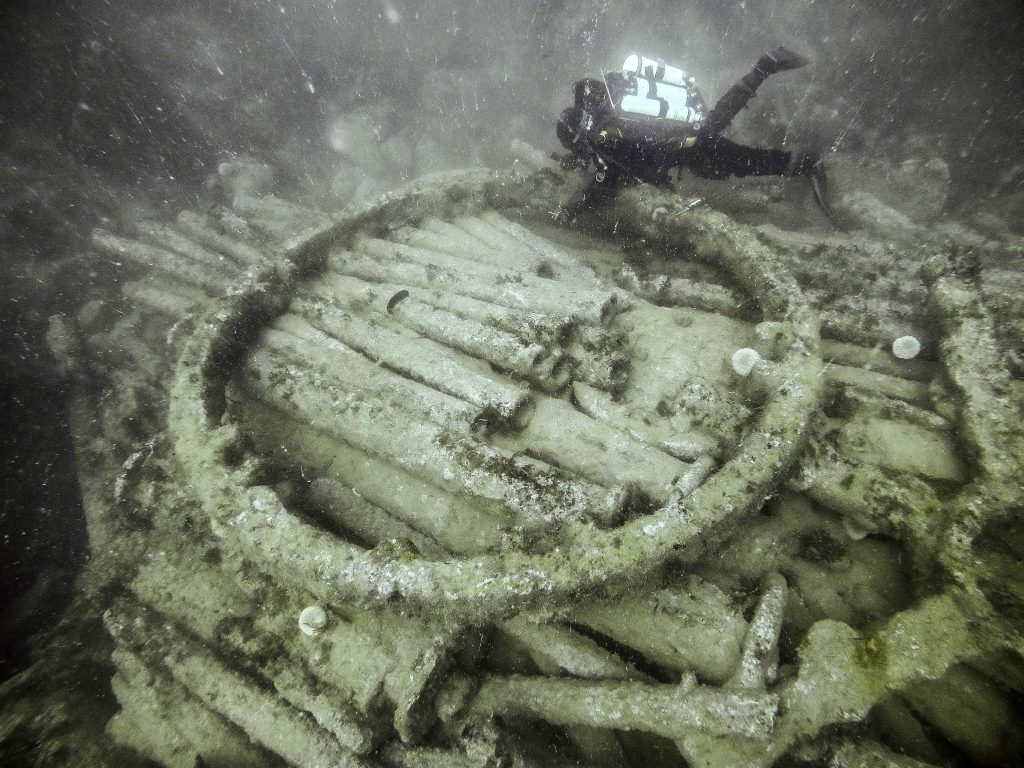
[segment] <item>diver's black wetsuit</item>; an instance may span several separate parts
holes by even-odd
[[[623,81],[620,73],[609,73],[604,82],[585,78],[574,85],[574,106],[563,111],[558,124],[558,137],[571,154],[564,162],[567,167],[588,168],[592,162],[598,169],[595,183],[589,191],[587,197],[603,197],[613,193],[611,189],[637,180],[658,185],[668,183],[670,170],[685,168],[703,178],[722,179],[730,176],[769,175],[793,176],[808,173],[818,164],[817,156],[780,150],[746,147],[724,138],[720,135],[770,74],[803,66],[806,60],[782,47],[761,57],[753,69],[731,88],[699,124],[694,125],[673,121],[631,118],[623,114],[612,104]]]

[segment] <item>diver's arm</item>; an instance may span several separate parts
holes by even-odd
[[[762,55],[752,70],[733,85],[718,101],[707,117],[701,130],[702,135],[709,137],[717,135],[726,128],[752,97],[756,91],[769,75],[782,71],[802,67],[808,63],[807,59],[783,47],[779,47],[769,53]]]
[[[557,220],[570,226],[583,211],[597,208],[613,200],[621,187],[617,179],[604,179],[600,181],[595,178],[585,187],[581,193],[571,200],[557,212]]]

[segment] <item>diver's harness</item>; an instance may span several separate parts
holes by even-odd
[[[621,72],[601,71],[605,94],[596,106],[610,109],[619,137],[627,139],[632,132],[637,143],[650,137],[641,135],[652,132],[683,135],[680,148],[695,146],[707,109],[694,80],[679,68],[667,65],[663,60],[632,54],[625,59]],[[593,111],[583,107],[572,143],[585,145],[586,156],[576,158],[582,169],[592,161],[597,168],[594,181],[603,182],[612,165],[625,176],[642,181],[635,172],[616,160],[605,156],[594,133],[595,115]]]
[[[578,123],[576,133],[572,140],[573,145],[582,143],[586,150],[586,156],[581,156],[578,152],[574,156],[576,163],[582,171],[592,162],[598,169],[594,180],[600,183],[604,181],[609,167],[609,163],[598,150],[591,133],[594,122],[594,115],[587,110],[583,110]],[[611,161],[622,171],[632,176],[626,167],[619,162]]]

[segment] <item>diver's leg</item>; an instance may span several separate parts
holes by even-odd
[[[782,71],[802,67],[808,63],[807,59],[783,47],[779,47],[769,53],[762,55],[751,71],[745,75],[720,98],[704,123],[702,133],[707,136],[713,136],[725,129],[753,96],[756,91],[769,75]]]
[[[804,157],[788,151],[746,147],[720,137],[714,137],[701,142],[687,165],[696,175],[713,179],[723,179],[730,176],[771,175],[787,176],[798,175],[805,172],[800,158]]]
[[[713,179],[723,179],[733,175],[740,177],[755,175],[805,176],[809,179],[815,201],[832,223],[841,230],[843,226],[830,205],[826,169],[818,153],[802,153],[778,150],[746,147],[719,137],[702,141],[697,150],[688,158],[686,165],[695,175]]]

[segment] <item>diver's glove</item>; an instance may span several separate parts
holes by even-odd
[[[550,156],[551,159],[558,162],[563,170],[569,171],[576,170],[587,170],[590,160],[584,155],[575,153],[567,153],[561,154],[553,151]]]
[[[760,70],[766,75],[772,74],[786,70],[801,68],[810,62],[807,58],[781,46],[761,56],[757,63],[755,68]]]

